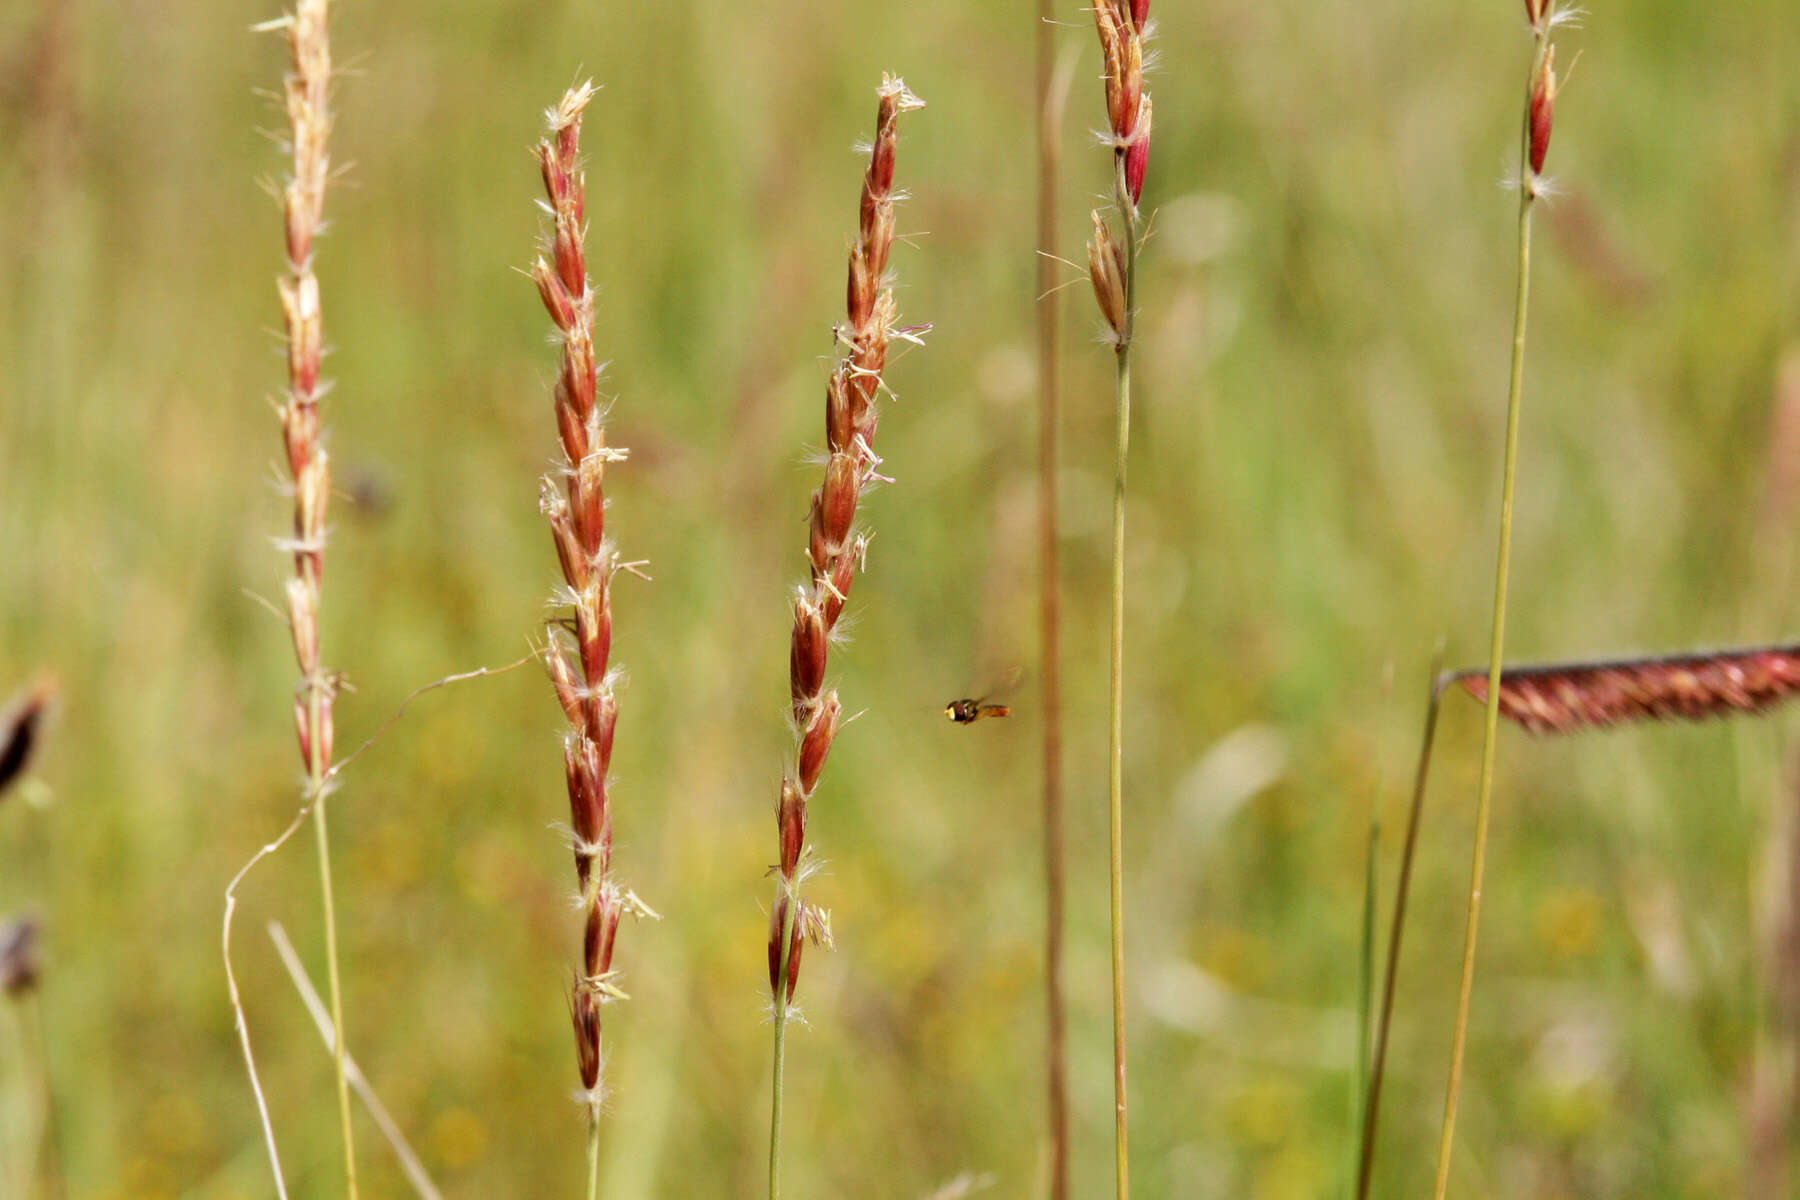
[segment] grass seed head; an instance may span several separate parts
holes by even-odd
[[[1513,668],[1501,672],[1499,704],[1501,715],[1534,734],[1563,734],[1649,720],[1700,720],[1716,716],[1761,713],[1800,691],[1800,645],[1673,656]],[[1485,702],[1488,687],[1485,669],[1453,674],[1451,680],[1476,699]]]

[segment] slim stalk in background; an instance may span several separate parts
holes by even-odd
[[[1441,674],[1442,645],[1433,658],[1426,712],[1397,881],[1393,915],[1388,940],[1381,1001],[1363,1111],[1356,1200],[1368,1200],[1380,1104],[1396,991],[1399,959],[1437,719],[1446,678]]]
[[[330,488],[329,458],[321,440],[320,400],[326,388],[320,376],[323,340],[319,284],[313,272],[313,246],[322,224],[323,201],[330,174],[328,143],[332,120],[329,108],[331,65],[328,37],[328,0],[300,0],[285,24],[292,62],[283,84],[289,126],[290,174],[282,190],[288,272],[279,282],[287,343],[288,387],[280,415],[295,504],[293,535],[282,547],[293,554],[295,572],[286,589],[289,623],[301,677],[295,700],[295,719],[305,771],[304,802],[310,807],[317,845],[332,1021],[336,1035],[333,1050],[347,1195],[355,1200],[358,1190],[345,1055],[345,1036],[327,818],[332,752],[336,675],[321,665],[319,608]]]
[[[1557,83],[1550,33],[1559,18],[1553,0],[1525,0],[1533,38],[1533,51],[1522,124],[1518,222],[1518,265],[1514,328],[1506,422],[1501,508],[1488,671],[1488,690],[1465,938],[1452,1049],[1438,1153],[1434,1197],[1439,1200],[1446,1196],[1463,1070],[1469,1010],[1475,968],[1491,802],[1496,765],[1500,694],[1529,294],[1532,207],[1544,189],[1542,171],[1551,134]]]
[[[1057,194],[1063,102],[1066,91],[1054,77],[1053,9],[1050,0],[1037,0],[1035,105],[1038,116],[1037,298],[1036,319],[1039,401],[1039,561],[1042,774],[1046,907],[1045,937],[1046,1033],[1046,1075],[1049,1154],[1049,1195],[1052,1200],[1069,1200],[1069,1132],[1065,1002],[1062,976],[1065,888],[1061,745],[1060,618],[1057,491],[1059,400],[1059,296],[1054,253],[1058,213]]]
[[[825,410],[827,459],[823,482],[811,499],[808,542],[809,580],[796,590],[790,654],[790,716],[796,739],[793,761],[784,772],[777,811],[780,856],[769,931],[768,958],[774,1033],[769,1160],[769,1195],[779,1197],[786,1033],[805,941],[830,946],[829,911],[801,899],[799,889],[814,865],[806,837],[807,810],[843,715],[836,690],[824,686],[830,642],[855,578],[866,562],[868,535],[854,527],[863,487],[878,479],[881,460],[873,451],[888,348],[891,337],[918,339],[918,331],[895,328],[896,306],[886,270],[895,232],[893,180],[899,115],[924,105],[898,78],[884,76],[879,93],[876,133],[862,189],[859,231],[849,253],[846,323],[837,331],[839,353],[828,383]]]
[[[553,394],[561,460],[555,473],[541,481],[540,506],[550,526],[563,581],[555,600],[571,611],[549,623],[544,658],[568,726],[564,741],[565,776],[581,911],[584,917],[583,960],[568,996],[587,1123],[587,1196],[597,1196],[599,1121],[606,1094],[602,1080],[601,1009],[611,1001],[625,999],[612,964],[617,929],[623,915],[656,915],[613,876],[609,770],[617,712],[615,677],[609,664],[613,630],[610,596],[614,576],[637,565],[625,563],[605,533],[607,466],[626,459],[626,449],[608,445],[593,342],[594,301],[585,264],[585,177],[579,159],[581,117],[595,90],[583,81],[546,113],[550,134],[535,148],[553,226],[530,273],[557,331],[563,354]]]
[[[1367,1101],[1372,1053],[1376,910],[1379,896],[1379,862],[1381,835],[1381,814],[1387,787],[1386,757],[1382,758],[1370,803],[1364,862],[1364,893],[1359,935],[1358,979],[1356,1005],[1356,1047],[1349,1108],[1350,1116],[1346,1182],[1349,1193],[1354,1194],[1358,1179],[1362,1136],[1367,1123]],[[1393,691],[1393,666],[1390,661],[1384,668],[1378,728],[1385,728]]]
[[[1149,0],[1100,0],[1093,6],[1103,57],[1105,88],[1114,163],[1115,206],[1123,226],[1123,239],[1115,241],[1101,212],[1093,212],[1094,237],[1089,246],[1090,273],[1101,312],[1111,332],[1116,358],[1116,422],[1112,533],[1109,779],[1110,906],[1114,1058],[1116,1194],[1122,1200],[1130,1194],[1129,1175],[1123,888],[1122,725],[1123,721],[1124,541],[1131,373],[1140,201],[1147,161],[1152,120],[1152,102],[1143,89],[1143,50]]]
[[[389,1143],[414,1190],[424,1200],[442,1200],[441,1194],[391,1114],[361,1071],[352,1054],[346,1054],[346,1065],[352,1087],[364,1103],[377,1127]],[[281,923],[270,921],[267,932],[289,977],[327,1047],[331,1047],[335,1040],[328,1013]]]
[[[20,1131],[12,1148],[15,1154],[13,1187],[20,1196],[39,1195],[48,1200],[57,1200],[67,1192],[63,1176],[64,1154],[55,1093],[50,1070],[49,1042],[40,991],[43,969],[40,952],[41,921],[31,914],[0,921],[0,995],[10,1010],[6,1015],[16,1041],[13,1066],[19,1070],[24,1100],[15,1113]],[[0,1152],[7,1149],[9,1130],[0,1126]]]

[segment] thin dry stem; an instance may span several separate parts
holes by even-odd
[[[360,1069],[353,1056],[346,1054],[345,1062],[352,1086],[401,1163],[402,1169],[418,1194],[426,1200],[441,1200],[441,1194],[401,1130]],[[266,928],[285,969],[328,1049],[334,1047],[336,1039],[329,1015],[288,936],[279,922],[270,921]]]
[[[225,890],[221,934],[222,955],[229,1000],[240,1045],[258,1111],[259,1120],[275,1181],[277,1196],[282,1200],[287,1196],[276,1140],[266,1098],[255,1063],[246,1015],[233,963],[231,934],[237,903],[236,890],[251,870],[263,860],[281,849],[305,823],[312,811],[311,803],[303,803],[284,830],[273,840],[261,846],[230,880]]]
[[[1051,0],[1038,0],[1036,49],[1037,61],[1036,94],[1039,130],[1037,321],[1039,406],[1038,504],[1044,859],[1046,894],[1045,949],[1046,1023],[1046,1076],[1049,1155],[1049,1194],[1052,1200],[1067,1200],[1069,1193],[1069,1111],[1062,959],[1065,899],[1065,861],[1063,817],[1060,639],[1060,572],[1058,556],[1057,479],[1060,390],[1060,309],[1054,252],[1058,214],[1057,194],[1063,114],[1073,74],[1073,59],[1068,55],[1055,67]]]

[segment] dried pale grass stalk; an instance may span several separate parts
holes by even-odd
[[[813,859],[806,838],[807,808],[844,715],[836,690],[825,685],[829,646],[855,578],[865,565],[869,536],[854,526],[864,487],[881,478],[874,446],[888,348],[893,337],[917,341],[923,330],[896,328],[897,307],[886,273],[895,230],[893,181],[900,115],[923,106],[899,78],[884,76],[878,95],[876,131],[862,189],[858,233],[849,250],[846,323],[836,331],[840,352],[826,387],[825,420],[827,458],[823,482],[811,501],[807,551],[810,578],[794,592],[790,657],[789,716],[797,738],[792,765],[784,772],[777,810],[779,856],[775,902],[771,910],[767,953],[775,1032],[770,1160],[770,1197],[779,1192],[779,1147],[785,1034],[805,943],[830,946],[829,911],[801,899],[799,891]]]
[[[286,336],[288,384],[279,413],[294,503],[292,534],[281,546],[293,556],[294,572],[286,587],[288,622],[301,677],[294,696],[295,725],[305,770],[304,805],[310,808],[317,841],[333,1023],[337,1032],[334,1059],[347,1194],[354,1200],[358,1190],[344,1047],[344,1028],[327,821],[333,750],[333,709],[338,677],[322,665],[320,650],[320,602],[331,484],[329,458],[321,439],[320,401],[328,388],[321,376],[323,325],[319,283],[313,269],[314,244],[322,228],[325,193],[331,172],[328,144],[332,123],[329,102],[332,69],[328,35],[328,0],[299,0],[290,16],[270,26],[286,31],[291,63],[283,84],[291,171],[281,190],[287,274],[278,281]]]
[[[378,1128],[391,1147],[414,1190],[424,1200],[441,1200],[442,1194],[395,1120],[351,1055],[346,1054],[346,1064],[352,1086],[361,1099]],[[328,1048],[335,1044],[335,1033],[331,1026],[329,1015],[298,954],[281,923],[272,921],[267,924],[268,935],[302,1002]]]
[[[1648,720],[1702,720],[1710,717],[1762,713],[1800,691],[1800,643],[1776,646],[1590,662],[1513,667],[1500,672],[1499,707],[1502,716],[1534,734],[1564,734]],[[1457,671],[1450,680],[1484,704],[1489,690],[1486,668]]]
[[[579,160],[581,117],[596,89],[583,81],[547,113],[550,135],[535,148],[553,224],[530,273],[556,329],[562,352],[553,396],[561,459],[557,473],[542,480],[539,505],[550,526],[563,581],[556,602],[570,611],[550,623],[544,659],[569,727],[564,744],[564,764],[583,929],[583,955],[569,994],[580,1079],[589,1120],[589,1190],[596,1188],[598,1118],[606,1095],[602,1077],[601,1008],[624,998],[613,963],[616,934],[624,914],[655,916],[612,872],[612,824],[608,776],[617,715],[616,676],[609,666],[613,630],[610,597],[614,576],[637,565],[624,562],[605,533],[607,466],[627,459],[627,450],[607,444],[593,340],[594,300],[585,262],[585,176]]]

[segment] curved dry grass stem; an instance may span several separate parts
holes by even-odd
[[[245,1010],[235,971],[232,949],[232,930],[238,902],[237,890],[257,865],[281,849],[298,832],[312,813],[312,802],[305,799],[278,837],[263,845],[237,870],[225,889],[221,931],[222,958],[230,1008],[259,1114],[259,1120],[275,1178],[277,1195],[284,1198],[286,1194],[273,1127],[253,1055]],[[340,772],[367,749],[406,712],[412,701],[425,693],[447,685],[508,671],[533,659],[528,657],[499,668],[481,668],[445,677],[415,689],[377,731],[355,751],[334,763],[324,786],[331,787]],[[335,1029],[326,1039],[335,1051]],[[352,1062],[346,1053],[346,1072],[350,1075]]]
[[[770,1200],[779,1195],[785,1035],[805,943],[830,945],[829,911],[799,897],[812,852],[806,841],[807,809],[843,716],[836,690],[825,686],[829,647],[855,577],[865,566],[869,538],[855,526],[861,494],[876,479],[881,462],[874,449],[888,348],[893,336],[917,339],[919,331],[896,328],[897,308],[886,274],[895,232],[893,181],[900,115],[923,106],[898,77],[885,76],[879,89],[876,131],[862,188],[858,233],[849,252],[845,324],[836,331],[840,352],[827,385],[825,415],[827,457],[823,482],[812,498],[807,551],[810,578],[794,592],[790,657],[789,715],[796,737],[793,764],[783,775],[777,812],[779,848],[775,902],[771,909],[767,953],[774,1025],[769,1173]]]
[[[606,1003],[624,999],[612,961],[621,917],[656,915],[612,873],[612,821],[608,777],[617,713],[615,678],[609,666],[612,638],[611,587],[616,574],[639,564],[625,563],[606,534],[605,474],[609,465],[627,459],[625,449],[607,444],[593,340],[594,300],[585,262],[585,177],[579,157],[581,117],[596,89],[587,81],[569,90],[547,114],[550,135],[535,148],[553,225],[530,273],[562,343],[561,365],[554,389],[554,409],[562,459],[558,473],[541,481],[540,506],[550,526],[564,584],[558,599],[573,611],[550,623],[544,659],[569,727],[564,746],[565,779],[571,815],[572,841],[584,926],[582,963],[568,994],[579,1074],[587,1109],[588,1195],[597,1191],[598,1121],[606,1094],[602,1080],[601,1010]]]
[[[1682,654],[1503,668],[1499,677],[1499,715],[1534,734],[1559,735],[1629,723],[1676,719],[1697,721],[1720,716],[1760,714],[1800,692],[1800,647],[1800,643],[1753,648],[1687,652]],[[1485,703],[1489,691],[1486,668],[1458,671],[1450,678],[1468,694]]]

